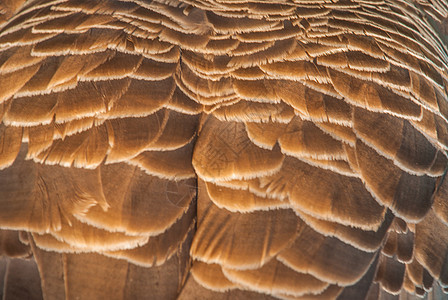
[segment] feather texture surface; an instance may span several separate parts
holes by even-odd
[[[76,0],[0,0],[0,255],[0,279],[3,298],[68,299],[134,299],[150,297],[161,299],[384,299],[441,298],[448,290],[448,15],[446,0],[110,0],[98,1]]]

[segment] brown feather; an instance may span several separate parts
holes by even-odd
[[[376,274],[376,278],[375,280],[379,282],[382,288],[383,289],[388,292],[395,295],[399,293],[402,287],[404,279],[405,265],[397,261],[396,259],[381,255],[380,257],[378,269]]]
[[[319,294],[328,287],[328,283],[321,281],[310,275],[297,272],[289,268],[279,261],[275,259],[272,259],[260,268],[255,270],[238,270],[227,268],[223,268],[224,275],[232,281],[252,290],[274,295],[278,294],[296,296],[301,296],[305,294]]]
[[[364,187],[360,179],[340,175],[331,171],[325,170],[312,166],[293,158],[287,157],[284,162],[282,168],[278,173],[271,176],[262,177],[260,180],[260,189],[269,195],[281,199],[289,198],[292,207],[300,214],[302,211],[314,217],[321,219],[340,223],[345,225],[357,227],[367,230],[376,230],[381,224],[383,220],[385,212],[384,207],[380,206]]]
[[[119,164],[102,165],[100,171],[102,188],[109,207],[106,211],[99,207],[91,207],[87,213],[75,215],[78,219],[90,225],[112,231],[117,231],[132,235],[146,235],[155,236],[164,232],[176,223],[186,212],[195,194],[195,180],[174,181],[163,179],[148,175],[137,167],[128,165],[124,163]],[[157,210],[151,209],[155,207],[159,208]]]
[[[26,67],[20,70],[5,74],[0,74],[0,103],[6,100],[12,96],[24,86],[38,71],[41,65],[42,64],[39,63]]]
[[[31,255],[31,251],[30,247],[22,242],[19,237],[20,233],[19,231],[5,230],[0,230],[0,254],[2,257],[21,258],[26,258]]]
[[[199,282],[203,286],[204,286],[208,289],[219,292],[224,292],[238,287],[238,285],[232,282],[223,274],[221,266],[217,264],[209,264],[199,261],[194,261],[191,269],[191,273],[195,281]]]
[[[385,236],[393,219],[393,214],[389,211],[388,211],[383,222],[377,231],[366,231],[361,229],[343,225],[333,222],[321,220],[302,213],[300,215],[303,221],[316,231],[323,235],[328,236],[335,237],[344,242],[363,251],[370,252],[378,250],[383,244]]]
[[[243,270],[257,268],[266,263],[287,246],[295,237],[297,229],[297,216],[289,209],[280,209],[269,211],[259,211],[243,214],[230,212],[224,209],[220,209],[211,202],[207,194],[205,185],[200,181],[199,186],[198,206],[198,228],[192,245],[191,252],[193,258],[208,263],[218,263],[225,267]]]
[[[373,111],[381,111],[390,113],[394,115],[412,119],[419,119],[422,110],[421,106],[393,92],[374,83],[370,83],[350,76],[345,75],[342,73],[329,69],[330,76],[335,88],[350,104],[364,108]]]
[[[271,151],[257,147],[250,140],[247,136],[244,124],[233,122],[222,122],[213,117],[209,117],[204,125],[200,134],[201,137],[195,147],[193,159],[193,163],[195,170],[200,177],[208,181],[213,180],[224,180],[250,178],[261,175],[275,172],[280,168],[283,161],[283,156],[277,146]]]
[[[28,260],[14,258],[12,259],[7,259],[7,264],[4,281],[4,289],[2,290],[2,294],[5,299],[20,299],[41,300],[42,299],[41,281],[36,263],[33,259],[26,259]]]
[[[2,123],[0,123],[0,170],[5,168],[11,166],[19,153],[21,145],[23,130],[21,127],[6,126]]]
[[[433,176],[439,176],[443,174],[447,164],[446,158],[442,158],[442,162],[438,163],[437,168],[432,168],[439,150],[431,144],[426,138],[405,120],[393,117],[387,114],[374,113],[363,109],[358,108],[354,110],[354,130],[357,136],[367,144],[375,148],[376,151],[394,161],[394,163],[404,170],[412,174],[424,175],[429,173]]]
[[[439,220],[433,211],[430,211],[423,220],[423,221],[416,225],[415,240],[415,247],[414,254],[419,263],[428,270],[430,274],[441,282],[442,286],[448,285],[447,258],[446,254],[448,250],[448,230],[446,230],[446,225]]]
[[[109,142],[111,148],[108,154],[107,163],[111,163],[118,162],[133,158],[142,152],[161,135],[168,119],[168,112],[165,110],[160,110],[148,116],[137,118],[121,118],[113,119],[107,122],[107,130]]]
[[[156,176],[162,178],[172,179],[176,181],[195,177],[195,172],[191,160],[193,153],[193,147],[195,143],[194,138],[191,142],[181,148],[169,151],[147,151],[143,152],[131,160],[129,163],[138,166],[150,175]]]
[[[368,253],[352,247],[332,237],[324,237],[310,228],[306,224],[302,223],[297,237],[292,245],[281,252],[278,256],[279,260],[292,269],[302,273],[310,274],[319,279],[328,282],[344,286],[356,283],[368,270],[374,258],[376,253]]]
[[[381,156],[374,150],[358,140],[356,146],[356,153],[357,163],[366,186],[372,193],[378,201],[388,207],[398,216],[405,220],[415,222],[421,220],[431,208],[431,196],[434,190],[436,180],[425,175],[421,176],[415,176],[403,171],[394,165],[393,162]]]
[[[175,255],[184,242],[192,237],[194,233],[194,216],[195,210],[194,205],[191,205],[187,212],[172,226],[163,233],[157,236],[149,238],[148,242],[143,245],[127,250],[110,251],[101,253],[109,257],[124,259],[131,263],[141,267],[145,267],[162,266],[168,260]]]

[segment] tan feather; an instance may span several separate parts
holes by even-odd
[[[176,223],[186,212],[195,195],[195,180],[173,181],[159,178],[148,175],[137,167],[122,163],[120,164],[102,165],[100,172],[102,187],[109,207],[106,211],[101,208],[92,207],[89,211],[82,214],[76,214],[76,218],[85,223],[114,232],[118,231],[130,235],[146,235],[155,236],[163,233]],[[159,207],[152,211],[151,207]]]
[[[84,213],[93,205],[99,205],[103,208],[107,209],[107,203],[102,190],[98,189],[99,179],[97,170],[69,169],[58,166],[48,166],[38,165],[30,161],[24,160],[27,150],[23,146],[18,158],[11,167],[1,171],[1,181],[0,198],[2,227],[30,230],[41,233],[60,229],[63,218],[69,217],[73,213]],[[47,180],[53,183],[50,185],[44,185]]]
[[[0,122],[0,158],[1,156],[0,163],[0,169],[3,169],[12,165],[18,154],[19,154],[22,137],[23,129],[20,127],[16,127],[6,126]]]
[[[118,162],[133,158],[142,152],[161,135],[168,119],[168,112],[165,110],[160,110],[148,116],[137,118],[119,118],[111,120],[107,122],[107,131],[111,148],[107,158],[107,163],[111,163]]]
[[[216,185],[207,181],[206,186],[208,195],[215,205],[220,208],[224,208],[232,212],[250,212],[260,210],[266,210],[282,208],[289,208],[289,204],[287,201],[283,201],[276,199],[270,199],[256,195],[247,190],[234,189]]]
[[[40,67],[40,63],[26,67],[20,70],[5,74],[0,74],[0,102],[4,101],[11,97],[11,96],[22,88],[38,71]]]
[[[365,230],[376,230],[381,224],[383,220],[385,212],[384,207],[380,206],[364,187],[360,179],[345,176],[309,165],[296,159],[288,157],[284,162],[280,173],[260,178],[260,189],[273,197],[281,199],[288,198],[291,205],[298,213],[303,212],[320,219],[334,221],[342,224],[361,228]]]
[[[307,273],[312,275],[318,279],[331,283],[338,284],[344,286],[356,283],[367,271],[375,256],[375,253],[369,253],[359,250],[344,243],[335,238],[329,237],[324,237],[310,228],[306,224],[302,223],[301,228],[297,237],[292,245],[281,252],[278,256],[279,260],[292,269],[302,273]],[[306,247],[301,246],[305,243]]]
[[[412,175],[401,170],[393,164],[393,162],[379,155],[375,151],[358,140],[356,146],[356,153],[357,163],[360,168],[361,174],[363,179],[366,183],[367,188],[371,191],[378,201],[388,207],[398,216],[408,221],[416,222],[421,220],[431,208],[431,196],[435,187],[435,179],[425,175],[421,176]],[[384,178],[390,179],[385,181]]]
[[[224,275],[232,281],[237,282],[243,286],[258,291],[274,295],[279,294],[285,295],[300,296],[307,294],[319,294],[328,287],[328,283],[321,281],[310,275],[296,272],[274,258],[258,269],[254,270],[238,270],[227,268],[223,268]]]
[[[203,111],[202,110],[202,105],[198,103],[189,97],[178,88],[177,87],[174,91],[172,96],[170,100],[165,106],[170,109],[179,112],[187,114],[198,114]]]
[[[415,239],[415,257],[422,266],[424,266],[432,276],[440,281],[443,287],[448,283],[448,275],[446,271],[446,256],[441,253],[446,253],[447,243],[447,230],[445,230],[446,226],[436,216],[433,211],[430,211],[423,221],[416,226]],[[432,228],[438,228],[438,230],[432,230]]]
[[[187,280],[184,287],[181,292],[178,298],[182,300],[193,299],[202,297],[206,299],[211,299],[224,300],[230,298],[241,300],[246,299],[250,299],[273,300],[277,298],[264,294],[255,292],[239,290],[239,289],[228,291],[224,293],[211,290],[205,287],[200,280],[195,280],[194,276],[190,276]]]
[[[204,184],[199,183],[199,192],[200,206],[198,212],[198,229],[191,250],[192,258],[208,263],[218,263],[223,266],[242,270],[258,268],[270,260],[283,249],[295,238],[298,219],[290,209],[281,209],[269,211],[258,211],[245,214],[233,213],[215,206],[209,199]],[[257,227],[257,231],[252,230]]]
[[[193,154],[193,147],[196,140],[192,140],[191,142],[181,148],[170,151],[146,151],[133,158],[129,163],[138,166],[148,173],[148,174],[162,178],[172,179],[176,181],[195,177],[195,173],[192,165],[191,158]]]
[[[397,116],[401,116],[405,118],[419,119],[421,112],[421,106],[405,98],[373,83],[369,83],[330,69],[329,73],[336,90],[351,104],[374,111],[382,111],[390,113]]]
[[[196,145],[193,158],[193,164],[198,175],[205,180],[222,180],[250,178],[262,175],[276,172],[281,166],[283,160],[283,156],[278,147],[270,151],[255,146],[249,139],[246,133],[244,124],[233,122],[222,122],[210,116],[203,127],[201,134],[201,138]]]
[[[383,244],[385,236],[393,218],[392,213],[388,212],[386,215],[384,220],[380,227],[375,231],[366,231],[348,226],[346,226],[333,222],[326,221],[318,219],[304,213],[300,213],[300,218],[316,231],[325,236],[335,237],[344,242],[361,250],[368,252],[372,252],[378,250]]]
[[[110,109],[105,115],[111,118],[119,118],[124,116],[133,117],[145,117],[157,111],[169,102],[173,94],[175,88],[175,84],[173,79],[170,77],[163,80],[157,81],[135,80],[131,80],[129,85],[126,90],[110,107]]]
[[[191,273],[195,281],[199,282],[203,286],[211,290],[219,292],[224,292],[238,287],[238,285],[232,282],[223,274],[221,266],[217,264],[209,264],[199,261],[194,261]]]
[[[194,206],[192,204],[187,213],[171,227],[166,232],[154,237],[150,237],[148,241],[141,246],[127,250],[123,250],[103,252],[102,254],[110,257],[124,259],[131,263],[141,267],[147,267],[162,266],[168,260],[176,254],[185,242],[189,242],[194,234],[194,225],[193,216],[195,212]]]
[[[20,47],[11,48],[2,52],[1,56],[5,58],[1,59],[2,63],[0,69],[0,73],[10,73],[24,68],[30,66],[37,64],[42,61],[45,57],[38,57],[30,55],[31,50],[33,46],[26,46]]]

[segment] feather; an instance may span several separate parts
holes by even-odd
[[[15,71],[11,73],[4,74],[0,74],[0,103],[6,100],[12,96],[24,86],[38,71],[41,65],[42,64],[39,63],[26,67],[20,70]]]
[[[422,110],[421,106],[393,92],[374,83],[372,83],[349,76],[335,70],[329,69],[330,76],[335,88],[350,104],[373,111],[382,111],[405,118],[415,119],[419,119]]]
[[[231,212],[217,207],[209,199],[204,185],[200,182],[198,200],[200,207],[198,211],[198,228],[192,245],[191,252],[193,258],[206,263],[218,263],[225,267],[242,270],[258,268],[270,260],[290,243],[296,235],[298,219],[290,209],[281,209],[269,211],[258,211],[244,214]]]
[[[22,137],[23,129],[20,127],[5,126],[4,124],[0,123],[0,170],[12,165],[18,154],[20,150]]]
[[[372,252],[377,250],[383,246],[385,237],[393,218],[393,214],[389,211],[388,211],[382,224],[375,232],[374,230],[366,231],[361,229],[343,225],[333,222],[326,221],[311,217],[311,216],[304,213],[300,213],[301,219],[317,232],[325,236],[335,237],[343,242],[361,250],[368,252]]]
[[[375,148],[377,152],[394,161],[394,163],[404,170],[412,174],[420,175],[424,175],[429,173],[434,176],[439,176],[443,174],[447,164],[445,156],[440,163],[436,159],[438,151],[423,135],[410,125],[408,121],[393,117],[387,114],[379,114],[358,108],[354,110],[354,130],[357,136],[367,144]],[[439,164],[434,166],[435,161]]]
[[[159,62],[149,59],[144,58],[139,66],[135,71],[132,76],[136,78],[148,80],[162,80],[167,78],[173,75],[176,69],[177,65],[173,63],[167,63]]]
[[[446,226],[439,220],[433,211],[430,211],[426,217],[416,226],[415,239],[415,245],[414,256],[418,261],[433,277],[441,282],[442,286],[446,286],[448,283],[448,274],[446,266],[447,262],[447,256],[446,256],[448,244],[448,237],[447,230],[445,230]]]
[[[9,73],[40,63],[45,57],[40,57],[32,56],[30,53],[32,46],[25,46],[23,47],[17,47],[6,50],[1,52],[1,57],[2,57],[1,61],[2,63],[0,69],[0,73]]]
[[[262,103],[250,101],[240,100],[234,104],[227,105],[223,105],[212,112],[213,116],[222,121],[250,121],[258,123],[262,126],[260,123],[266,123],[270,121],[278,122],[276,125],[281,127],[278,123],[287,123],[293,118],[294,112],[292,108],[282,102],[274,104],[270,103]]]
[[[157,81],[135,80],[131,80],[129,85],[126,90],[113,104],[110,109],[106,114],[110,118],[121,118],[125,116],[132,117],[145,117],[159,110],[169,102],[174,92],[175,86],[174,80],[170,77],[163,80]]]
[[[257,147],[249,139],[246,133],[244,124],[233,122],[222,122],[210,116],[205,123],[200,134],[201,138],[196,145],[193,158],[193,166],[200,177],[208,181],[250,178],[262,175],[276,172],[281,166],[283,160],[283,156],[277,146],[271,151]]]
[[[199,123],[199,115],[190,115],[169,110],[167,120],[162,132],[154,142],[149,145],[146,149],[161,150],[172,150],[180,148],[186,145],[191,142],[196,135]]]
[[[109,149],[108,137],[106,127],[102,125],[97,127],[96,126],[86,131],[66,137],[65,139],[54,140],[50,147],[40,152],[34,158],[35,161],[52,165],[60,165],[68,167],[72,165],[76,167],[81,167],[93,169],[102,163]]]
[[[77,214],[76,218],[85,223],[111,231],[118,231],[130,235],[146,235],[155,236],[163,233],[176,223],[186,212],[196,193],[194,180],[185,180],[177,182],[148,175],[137,167],[128,165],[124,163],[118,164],[102,165],[100,170],[101,186],[108,204],[108,209],[104,210],[100,207],[93,207],[83,214]],[[157,206],[157,210],[151,209]]]
[[[386,256],[381,255],[379,260],[379,264],[376,276],[376,281],[378,281],[383,289],[388,292],[395,295],[399,293],[402,287],[404,278],[405,265],[399,262],[393,258],[390,258]]]
[[[325,237],[316,232],[304,223],[301,223],[301,228],[298,235],[292,245],[280,252],[277,258],[287,266],[294,270],[301,273],[310,274],[323,281],[344,286],[353,284],[363,277],[368,270],[375,257],[376,253],[370,253],[359,250],[332,237]]]
[[[345,155],[341,142],[333,138],[319,129],[313,122],[307,121],[303,121],[296,117],[288,125],[283,135],[277,140],[284,154],[298,158],[305,157],[310,157],[316,159],[343,159]]]
[[[344,289],[337,299],[340,300],[348,299],[352,299],[357,297],[366,298],[367,295],[372,284],[372,280],[373,280],[377,271],[378,261],[377,257],[371,265],[369,269],[365,274],[355,285],[348,287],[344,288]]]
[[[100,205],[103,209],[107,209],[107,203],[102,190],[97,188],[100,182],[98,170],[70,169],[58,166],[46,166],[34,163],[28,160],[24,160],[27,151],[25,145],[21,150],[16,161],[11,167],[1,171],[0,180],[1,217],[2,225],[11,228],[30,230],[41,233],[60,229],[62,221],[73,213],[82,213],[87,211],[91,206]],[[46,186],[45,182],[53,182]]]
[[[81,79],[86,80],[97,80],[120,79],[134,73],[138,69],[142,62],[143,58],[137,55],[131,55],[117,52],[113,57],[98,66],[94,69],[87,73],[82,76]]]
[[[147,151],[143,152],[129,162],[130,164],[137,165],[150,175],[156,176],[162,178],[172,179],[177,181],[195,177],[194,169],[191,162],[191,158],[193,154],[193,146],[195,141],[193,139],[190,143],[180,148],[170,151]]]
[[[107,158],[107,163],[111,163],[123,161],[135,157],[145,149],[160,136],[166,124],[168,112],[164,110],[160,110],[148,116],[137,118],[119,118],[108,121],[107,131],[111,148]]]
[[[192,204],[187,212],[176,223],[163,233],[157,236],[151,237],[149,239],[146,243],[133,249],[113,251],[103,252],[102,254],[110,257],[124,259],[133,264],[143,267],[161,266],[172,257],[176,254],[177,251],[181,248],[183,243],[187,242],[191,238],[194,233],[194,227],[195,223],[193,217],[195,210],[194,206]]]
[[[274,295],[278,294],[296,296],[301,296],[305,294],[318,294],[328,287],[328,283],[323,282],[308,274],[303,274],[292,270],[276,259],[272,259],[259,269],[253,270],[238,270],[227,268],[223,268],[224,275],[232,281],[236,282],[244,287],[254,290]]]
[[[224,292],[238,287],[238,285],[232,282],[223,274],[221,266],[217,264],[209,264],[199,261],[195,261],[191,269],[191,273],[195,281],[199,282],[203,286],[204,286],[208,289],[219,292]]]
[[[201,105],[189,97],[184,93],[177,87],[176,87],[170,100],[165,106],[170,109],[179,112],[186,114],[198,114],[203,111],[202,110],[202,105]]]
[[[232,212],[251,212],[259,210],[268,210],[282,208],[289,208],[289,204],[287,201],[283,201],[276,199],[270,199],[256,195],[247,190],[239,190],[216,185],[206,181],[206,186],[208,195],[215,205],[220,208],[224,208]]]
[[[431,196],[435,187],[435,179],[426,175],[420,176],[412,175],[403,171],[394,165],[393,162],[381,156],[374,150],[358,140],[356,144],[356,156],[363,180],[365,181],[366,186],[376,198],[381,203],[388,207],[398,216],[408,221],[415,222],[420,221],[431,208]]]
[[[225,292],[226,293],[214,291],[205,287],[200,280],[196,280],[192,275],[187,280],[184,287],[179,295],[178,299],[183,300],[199,298],[210,299],[223,300],[231,298],[236,299],[246,299],[273,300],[277,298],[265,294],[254,292],[241,290],[237,289]]]
[[[340,223],[349,226],[357,227],[367,230],[376,230],[381,224],[383,220],[385,212],[384,207],[380,206],[364,187],[360,179],[345,176],[309,165],[297,159],[288,157],[286,158],[280,171],[276,174],[260,178],[260,189],[268,194],[272,197],[283,199],[288,198],[291,205],[299,214],[303,212],[316,218]]]
[[[13,273],[18,262],[8,257],[0,260],[0,293],[7,298],[90,298],[225,299],[409,299],[417,297],[440,298],[448,289],[446,226],[448,222],[445,175],[448,162],[447,30],[448,6],[443,0],[293,0],[158,0],[154,1],[22,0],[0,0],[0,252],[12,256],[35,256],[26,263],[30,274]],[[41,291],[33,288],[38,285],[33,258],[36,262],[42,282]],[[20,289],[25,279],[33,283]]]
[[[31,255],[31,250],[29,246],[22,243],[19,236],[21,232],[9,230],[0,230],[0,253],[2,257],[21,258],[26,258]]]
[[[36,264],[33,259],[25,260],[15,258],[7,260],[7,267],[4,282],[4,288],[2,291],[3,298],[14,299],[27,298],[31,300],[38,300],[42,299],[41,282]]]

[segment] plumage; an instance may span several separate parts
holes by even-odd
[[[12,164],[17,156],[20,150],[20,143],[22,138],[23,130],[21,127],[17,127],[7,126],[0,124],[0,131],[1,135],[0,142],[1,146],[0,151],[1,156],[0,165],[0,169],[4,169]]]
[[[381,255],[380,257],[378,269],[376,276],[376,280],[380,283],[381,287],[387,292],[391,294],[398,294],[402,287],[404,279],[405,265],[393,258]]]
[[[195,236],[201,236],[201,239],[197,239],[193,242],[191,251],[193,258],[208,263],[218,263],[226,267],[244,270],[258,268],[270,260],[284,248],[294,240],[297,231],[298,221],[293,211],[289,209],[279,209],[268,211],[255,211],[247,214],[237,213],[232,213],[225,209],[218,208],[211,200],[205,203],[199,204],[205,207],[198,207],[198,229]],[[202,183],[199,186],[199,197],[203,198],[204,202],[209,198]],[[257,224],[257,231],[252,230],[253,224]],[[200,242],[200,240],[207,240],[207,243]],[[248,246],[247,241],[250,241]]]
[[[12,96],[24,86],[38,71],[40,67],[40,63],[35,64],[16,71],[9,73],[0,75],[1,80],[0,87],[1,90],[0,95],[0,101],[2,102],[6,100]]]
[[[366,230],[371,229],[377,229],[381,224],[384,218],[385,208],[378,204],[365,188],[360,179],[341,175],[331,171],[312,166],[295,158],[288,157],[279,172],[269,176],[264,176],[259,179],[259,189],[272,197],[283,199],[289,199],[290,205],[299,215],[302,211],[317,218],[325,220],[331,220],[346,225],[362,228]],[[339,186],[344,186],[346,189],[340,189]]]
[[[367,144],[373,146],[378,152],[384,156],[392,159],[396,165],[410,173],[418,175],[429,174],[439,176],[443,174],[446,164],[444,154],[441,162],[437,161],[438,150],[419,132],[407,121],[402,119],[394,118],[387,114],[378,114],[362,109],[354,109],[354,130],[357,136]],[[394,131],[388,130],[395,127]],[[439,165],[434,166],[435,162]]]
[[[144,151],[127,163],[138,166],[148,174],[162,178],[172,179],[176,181],[193,178],[195,177],[195,172],[191,160],[195,140],[193,140],[184,146],[170,151],[160,151],[156,150],[152,151]]]
[[[300,214],[301,219],[309,225],[313,229],[323,235],[336,237],[340,240],[361,250],[368,252],[372,252],[378,250],[383,244],[385,236],[393,219],[392,213],[387,212],[383,222],[379,228],[375,231],[373,230],[367,231],[357,228],[342,225],[335,222],[331,222],[315,218],[302,212]]]
[[[193,266],[191,270],[191,273],[195,281],[200,282],[204,286],[214,291],[221,292],[237,288],[238,286],[232,282],[223,274],[222,267],[218,264],[208,264],[201,261],[195,261]]]
[[[3,292],[2,294],[5,299],[18,299],[23,298],[39,300],[42,299],[42,290],[41,290],[39,274],[37,266],[34,260],[26,259],[11,258],[5,259],[5,258],[1,260],[6,262],[4,267],[5,269],[5,274],[3,279],[4,283]]]
[[[279,254],[278,259],[286,265],[295,270],[302,273],[308,273],[323,281],[342,286],[352,285],[358,281],[367,271],[375,257],[376,253],[362,251],[351,246],[333,237],[326,237],[318,233],[307,225],[303,224],[299,234],[290,247],[288,247]],[[305,242],[307,246],[302,246]]]
[[[239,283],[243,286],[247,286],[253,289],[270,294],[279,294],[295,296],[301,296],[305,294],[318,294],[328,287],[328,283],[321,281],[310,275],[297,272],[289,268],[279,261],[273,258],[262,267],[256,270],[237,270],[229,268],[223,268],[224,275],[232,281],[235,281]]]
[[[361,170],[361,175],[366,184],[366,186],[372,193],[377,200],[391,209],[396,215],[409,221],[414,222],[421,220],[428,212],[431,206],[431,196],[434,191],[436,183],[434,178],[426,175],[421,176],[413,175],[403,171],[392,163],[393,162],[381,156],[371,148],[358,140],[356,146],[356,156],[358,164]],[[385,175],[377,176],[382,172],[389,174],[395,174],[392,179],[384,181]],[[381,170],[378,169],[381,164]]]
[[[0,256],[0,294],[6,299],[140,299],[414,299],[421,297],[440,300],[448,290],[448,185],[446,177],[448,166],[448,6],[445,0],[133,0],[0,0]]]
[[[201,131],[201,138],[196,145],[193,158],[193,164],[200,177],[208,181],[251,178],[276,172],[281,167],[283,160],[283,156],[278,146],[271,151],[266,150],[252,144],[246,133],[244,124],[237,122],[223,122],[218,120],[211,115],[205,122]]]

